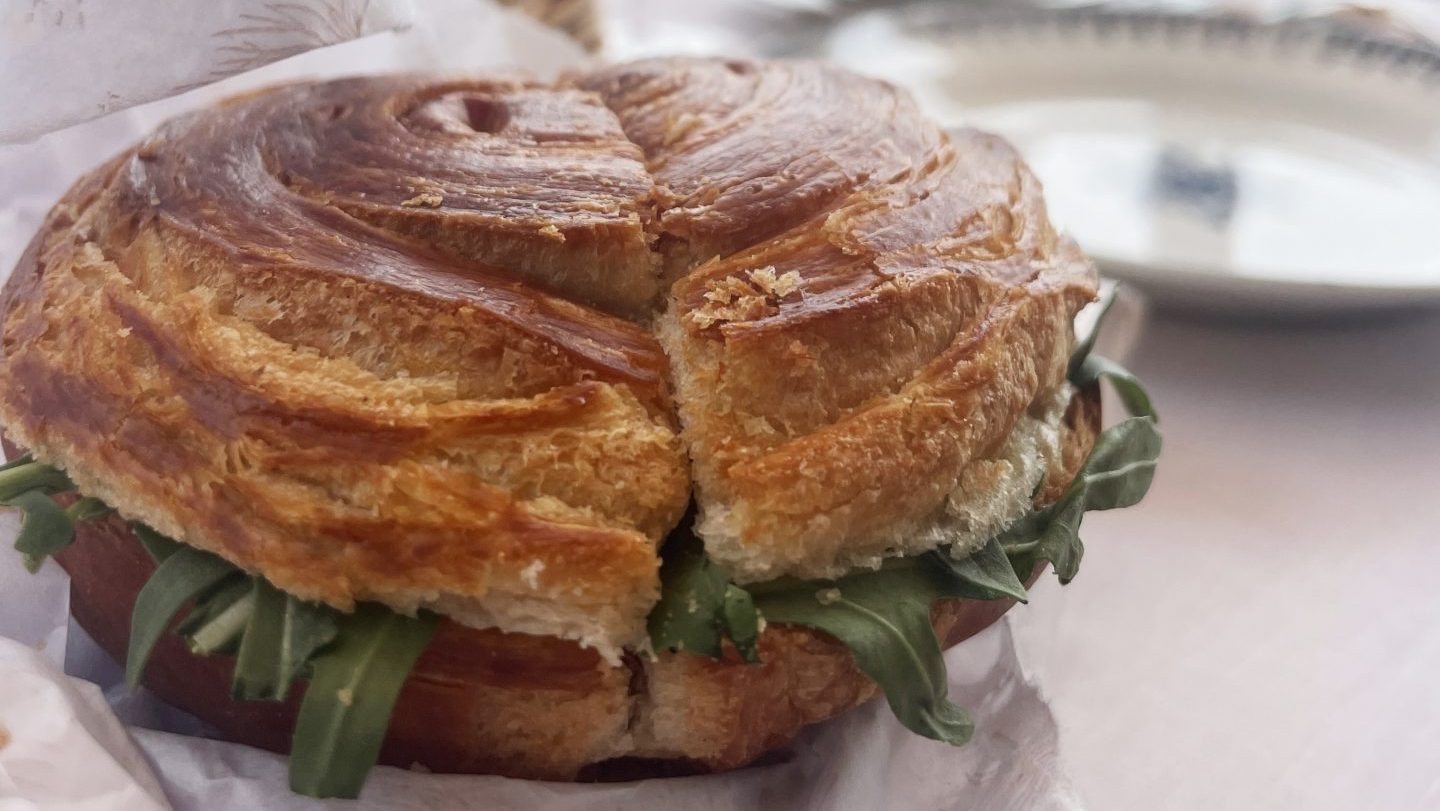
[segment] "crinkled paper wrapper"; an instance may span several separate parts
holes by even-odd
[[[0,809],[66,809],[70,811],[366,808],[387,809],[707,809],[924,809],[1078,809],[1059,764],[1056,726],[1048,707],[1017,655],[1016,636],[1009,621],[998,624],[948,654],[951,697],[972,710],[979,732],[968,747],[957,748],[920,738],[901,728],[880,700],[807,732],[774,763],[720,775],[611,784],[552,784],[492,777],[432,775],[384,767],[375,768],[359,803],[313,801],[288,792],[285,757],[204,737],[204,726],[144,692],[124,688],[119,668],[68,620],[68,578],[52,561],[30,576],[10,549],[19,523],[14,514],[0,517]],[[103,4],[35,1],[8,5],[31,7],[41,14],[85,10],[88,28],[65,31],[50,48],[28,42],[36,84],[0,102],[1,140],[58,126],[249,67],[223,46],[240,42],[262,60],[411,23],[410,10],[400,1],[166,3],[158,0]],[[518,65],[544,75],[582,59],[578,48],[549,31],[478,0],[426,0],[408,29],[331,46],[174,97],[109,115],[19,146],[0,147],[0,272],[7,275],[49,206],[80,173],[115,153],[166,117],[244,88],[298,76],[418,69],[449,71]],[[102,72],[98,56],[76,57],[67,74],[62,57],[96,48],[101,33],[112,42],[127,34],[152,37],[147,57],[116,72]],[[0,83],[14,90],[20,66],[0,53]],[[199,7],[237,15],[228,27],[212,16],[196,24]],[[0,14],[0,39],[16,39],[15,21]],[[287,31],[284,26],[308,19],[320,33]],[[44,104],[21,121],[16,111],[21,103]],[[187,23],[204,34],[179,39]],[[1061,597],[1048,588],[1041,600]]]

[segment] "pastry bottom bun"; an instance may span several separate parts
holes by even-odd
[[[830,718],[877,695],[878,688],[856,668],[848,648],[823,632],[803,627],[770,625],[760,637],[761,665],[748,665],[730,650],[725,660],[666,652],[654,660],[630,655],[621,666],[608,666],[598,654],[567,640],[469,628],[446,620],[411,673],[394,711],[380,762],[447,773],[470,773],[553,780],[613,780],[719,771],[742,766],[789,742],[804,726]],[[299,682],[287,701],[237,701],[229,695],[233,657],[192,655],[179,635],[165,634],[155,648],[143,683],[163,700],[213,725],[224,739],[286,753],[303,689]],[[76,542],[56,557],[72,578],[71,605],[75,620],[112,656],[124,660],[134,600],[155,566],[122,519],[112,516],[79,525]],[[948,600],[936,604],[931,616],[939,638],[949,647],[991,625],[1013,605],[1013,600]]]

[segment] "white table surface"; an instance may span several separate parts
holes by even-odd
[[[1129,363],[1149,385],[1159,407],[1166,444],[1155,486],[1141,508],[1086,517],[1087,554],[1079,577],[1063,591],[1053,584],[1035,597],[1021,630],[1049,649],[1038,652],[1040,676],[1061,725],[1061,750],[1077,787],[1091,809],[1305,809],[1313,811],[1440,809],[1440,317],[1326,328],[1270,328],[1179,321],[1162,315],[1153,320]]]

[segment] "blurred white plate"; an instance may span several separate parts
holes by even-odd
[[[1440,52],[1367,39],[1310,24],[1265,25],[1237,20],[1118,12],[1050,12],[996,18],[959,15],[950,8],[859,15],[839,27],[828,41],[826,57],[911,87],[943,121],[995,130],[1016,142],[1045,183],[1053,218],[1077,237],[1108,274],[1139,285],[1159,302],[1233,311],[1312,314],[1361,309],[1440,305]]]

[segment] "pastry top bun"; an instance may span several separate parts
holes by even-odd
[[[741,580],[833,574],[886,556],[980,537],[1021,510],[1057,445],[1043,429],[1070,398],[1063,385],[1073,314],[1094,296],[1095,273],[1073,245],[1050,228],[1034,177],[1009,147],[989,135],[941,131],[892,86],[811,63],[663,60],[628,64],[547,84],[516,78],[447,80],[410,76],[293,84],[246,95],[174,121],[81,180],[49,215],[0,298],[0,417],[11,437],[129,518],[219,555],[294,594],[343,608],[371,599],[405,612],[428,606],[465,625],[578,640],[611,660],[644,640],[644,618],[658,596],[658,545],[696,498],[706,547]]]

